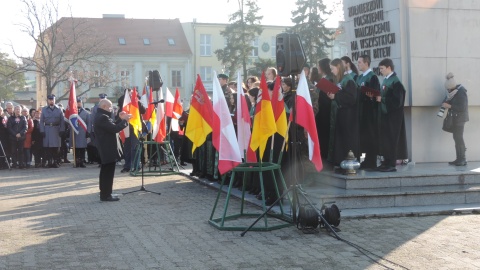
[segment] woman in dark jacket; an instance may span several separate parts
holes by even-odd
[[[14,109],[14,114],[8,118],[7,124],[7,128],[9,133],[9,139],[11,147],[12,158],[13,164],[13,168],[17,166],[18,161],[18,167],[21,169],[25,168],[24,157],[23,152],[27,129],[27,122],[24,116],[21,115],[21,107],[17,105]]]
[[[442,105],[442,107],[450,109],[448,113],[453,119],[454,128],[453,129],[453,138],[455,143],[456,155],[456,159],[448,164],[458,166],[463,166],[467,165],[465,153],[466,149],[465,144],[463,137],[465,123],[469,120],[468,107],[468,103],[467,90],[460,84],[456,84],[453,73],[448,73],[446,76],[445,86],[448,92],[445,102]]]

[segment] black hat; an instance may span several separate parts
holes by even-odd
[[[55,95],[53,94],[51,94],[47,96],[47,99],[55,99]]]
[[[81,97],[77,97],[76,101],[78,102],[82,102],[82,98]]]
[[[218,75],[217,77],[219,78],[226,79],[230,78],[227,76],[229,75],[227,75],[223,73],[219,74]]]
[[[99,94],[99,98],[101,99],[105,99],[107,96],[108,95],[104,93],[100,93],[102,94]]]

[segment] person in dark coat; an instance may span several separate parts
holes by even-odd
[[[359,111],[360,123],[359,127],[360,133],[359,135],[360,139],[360,153],[365,153],[365,159],[361,164],[360,169],[375,169],[377,166],[378,144],[378,102],[376,102],[376,97],[371,93],[363,93],[359,90]],[[358,76],[357,81],[358,88],[364,86],[380,91],[380,83],[378,77],[375,75],[370,67],[371,59],[369,55],[363,55],[358,58],[358,67],[362,74]]]
[[[331,69],[334,76],[334,81],[341,89],[336,94],[330,93],[327,94],[332,101],[331,111],[330,142],[332,150],[329,159],[333,164],[335,166],[339,166],[341,162],[345,159],[349,152],[351,150],[358,159],[358,121],[357,98],[358,94],[357,87],[351,76],[345,73],[345,69],[342,60],[338,59],[334,59],[330,64]]]
[[[42,135],[43,139],[44,154],[45,160],[47,164],[43,163],[44,167],[59,168],[59,165],[56,161],[59,149],[61,146],[61,139],[65,132],[65,126],[64,115],[62,111],[55,103],[55,95],[51,94],[47,96],[48,101],[48,105],[42,108],[42,111],[40,119],[40,131]]]
[[[119,112],[119,118],[122,120],[116,124],[111,117],[112,107],[112,103],[109,99],[104,99],[99,102],[97,112],[94,121],[94,128],[97,138],[97,148],[102,162],[99,177],[100,199],[102,201],[118,201],[119,197],[112,197],[112,192],[113,184],[116,162],[119,156],[117,145],[117,133],[129,125],[127,121],[131,118],[131,115],[124,112]]]
[[[101,163],[100,157],[98,153],[97,147],[96,136],[93,125],[93,119],[95,119],[95,116],[98,108],[98,104],[99,103],[95,104],[93,108],[91,109],[90,116],[92,120],[88,126],[87,131],[89,135],[90,141],[90,151],[92,154],[92,158],[91,160],[89,155],[90,162],[88,163],[92,164],[95,162]],[[99,96],[99,102],[102,100],[107,98],[107,94],[103,93],[101,93],[97,96]],[[115,116],[112,110],[111,117],[113,119],[115,119]]]
[[[12,158],[13,163],[12,168],[19,167],[17,168],[23,169],[25,168],[24,151],[24,142],[26,137],[27,129],[27,122],[24,116],[21,115],[21,107],[17,105],[14,109],[14,114],[9,117],[7,123],[7,127],[9,134],[9,140],[11,148]]]
[[[331,105],[332,101],[325,92],[319,90],[318,105],[319,110],[316,116],[316,122],[317,130],[320,146],[321,156],[323,159],[327,159],[329,151],[330,131]],[[324,58],[319,61],[318,66],[318,72],[321,77],[333,82],[333,75],[330,68],[330,58]]]
[[[377,102],[379,102],[380,132],[380,153],[384,158],[384,162],[377,169],[382,172],[396,172],[396,163],[397,159],[404,159],[408,158],[404,113],[405,89],[394,71],[394,65],[392,59],[386,58],[379,63],[380,71],[384,78],[381,88],[381,96],[377,97]]]
[[[10,151],[5,148],[8,147],[8,137],[7,123],[8,117],[4,114],[3,109],[0,105],[0,157],[0,169],[3,169],[8,168],[7,162],[8,162],[9,155],[6,154],[9,153],[9,152]]]
[[[448,73],[446,76],[445,86],[448,92],[447,96],[442,106],[449,109],[449,113],[453,119],[454,128],[452,133],[455,144],[456,154],[456,159],[448,164],[458,166],[463,166],[467,165],[465,153],[466,149],[465,144],[463,137],[465,123],[469,121],[468,106],[468,102],[467,91],[461,84],[457,84],[452,73]]]

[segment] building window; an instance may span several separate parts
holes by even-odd
[[[211,35],[203,34],[201,34],[200,37],[200,56],[211,56]]]
[[[118,40],[120,45],[126,45],[126,41],[125,38],[119,38]]]
[[[174,46],[175,44],[175,42],[173,38],[168,38],[168,43],[170,46]]]
[[[212,82],[212,67],[202,66],[200,68],[200,76],[203,82]]]
[[[253,41],[252,39],[251,46],[253,47],[252,50],[251,56],[254,57],[258,57],[258,47],[259,42],[258,37],[256,39],[255,37]]]
[[[96,70],[94,76],[94,87],[105,87],[104,76],[104,71],[100,71]]]
[[[171,75],[172,73],[172,87],[182,87],[182,82],[181,71],[179,70],[172,70]]]
[[[130,72],[127,70],[122,70],[121,72],[120,70],[121,87],[124,89],[130,87]]]
[[[271,40],[271,56],[272,58],[276,58],[276,37],[272,37]]]
[[[148,38],[144,38],[143,41],[144,45],[150,45],[150,40]]]

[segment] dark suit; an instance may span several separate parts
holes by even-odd
[[[94,121],[94,127],[97,139],[97,148],[102,162],[100,172],[99,179],[100,195],[101,199],[105,199],[111,196],[115,169],[115,164],[119,156],[117,148],[117,133],[129,125],[126,120],[122,120],[116,125],[111,117],[111,112],[98,108]]]

